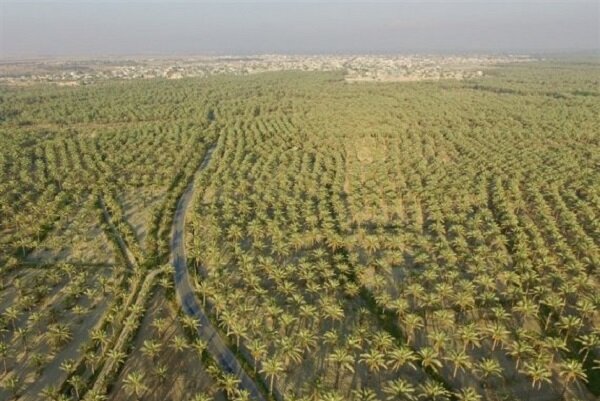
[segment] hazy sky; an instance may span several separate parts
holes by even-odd
[[[43,0],[32,1],[0,0],[0,58],[67,55],[214,54],[303,53],[488,52],[516,52],[600,49],[600,1],[546,1],[524,0],[518,1],[454,0],[426,1],[330,1],[326,2],[282,0],[266,2],[181,1],[168,0],[111,2],[96,0],[61,1]]]

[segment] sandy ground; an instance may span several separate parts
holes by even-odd
[[[74,215],[60,221],[52,232],[28,255],[26,262],[47,263],[67,262],[78,263],[100,263],[111,264],[115,262],[112,248],[99,223],[98,211],[80,207]]]
[[[9,335],[4,339],[11,345],[12,353],[7,362],[9,372],[1,377],[0,384],[5,382],[11,377],[18,377],[22,384],[21,400],[37,400],[42,389],[51,385],[57,385],[66,378],[66,373],[59,368],[63,362],[70,359],[76,360],[80,354],[80,348],[89,338],[89,332],[103,317],[111,298],[95,296],[91,298],[84,294],[76,301],[76,305],[83,308],[84,313],[77,315],[73,309],[65,310],[65,293],[71,283],[67,277],[63,277],[49,292],[34,309],[48,312],[52,310],[57,312],[57,322],[68,325],[71,331],[71,339],[62,346],[54,350],[48,345],[48,341],[45,335],[49,320],[49,313],[42,313],[42,319],[30,329],[27,342],[27,352],[24,348],[22,341],[13,335]],[[110,273],[110,268],[100,268],[87,276],[84,288],[96,288],[100,276],[108,277]],[[33,268],[27,268],[27,273],[21,277],[25,286],[33,286],[33,279],[40,270]],[[18,329],[25,328],[28,324],[27,320],[31,315],[33,311],[23,311],[15,324]],[[46,361],[40,370],[36,371],[31,359],[34,354],[40,354],[46,356]],[[9,396],[4,390],[0,390],[0,399]]]
[[[212,379],[206,372],[199,357],[190,349],[179,353],[169,346],[170,342],[174,336],[184,334],[182,328],[177,321],[176,305],[165,299],[164,291],[160,290],[155,293],[149,302],[148,309],[132,345],[132,350],[111,391],[108,396],[108,400],[119,401],[131,400],[131,396],[126,391],[123,385],[123,381],[130,373],[135,371],[143,373],[145,377],[144,382],[148,389],[142,398],[147,401],[181,401],[188,400],[197,394],[202,393],[211,394],[216,388]],[[152,339],[158,340],[162,347],[154,362],[142,354],[141,349],[144,341]],[[169,370],[162,383],[153,372],[154,368],[161,363]],[[159,332],[152,324],[158,318],[164,319],[167,323],[164,332]],[[215,400],[226,400],[222,394],[215,393]]]
[[[124,212],[124,217],[126,221],[132,228],[142,249],[144,246],[150,223],[151,213],[154,208],[160,205],[164,197],[163,191],[156,191],[146,190],[145,193],[133,192],[125,192],[118,197]]]

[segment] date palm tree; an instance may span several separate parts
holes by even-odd
[[[339,341],[339,333],[335,330],[329,330],[323,334],[322,337],[322,342],[325,346],[330,347],[332,347],[336,345]]]
[[[559,337],[553,337],[549,336],[542,339],[541,342],[541,346],[545,349],[551,351],[550,358],[550,362],[553,362],[555,357],[556,353],[563,351],[568,352],[569,349],[563,339]]]
[[[385,358],[384,354],[379,351],[375,349],[372,349],[367,352],[360,355],[359,361],[367,366],[367,368],[370,374],[374,373],[378,373],[382,369],[386,368]]]
[[[563,397],[569,385],[579,380],[587,384],[588,380],[587,375],[581,362],[573,359],[569,359],[564,362],[560,364],[559,376],[563,379],[564,383],[563,388],[561,393]]]
[[[357,401],[376,401],[379,399],[378,398],[376,394],[372,389],[368,388],[362,388],[360,389],[353,389],[351,392],[353,399]]]
[[[229,373],[225,373],[218,381],[219,386],[224,390],[228,398],[232,398],[236,391],[241,380],[237,378],[234,374]]]
[[[315,333],[308,329],[303,329],[298,330],[296,337],[296,341],[299,347],[304,350],[305,353],[313,349],[317,346],[317,337]]]
[[[407,338],[407,344],[411,344],[414,340],[416,330],[423,328],[423,319],[418,315],[411,313],[407,313],[403,319],[403,323],[405,330]]]
[[[537,360],[532,362],[525,362],[524,366],[521,372],[528,376],[532,382],[532,389],[537,387],[538,391],[544,383],[551,383],[552,373],[546,364],[542,361]]]
[[[477,364],[476,371],[480,376],[485,388],[489,380],[494,377],[502,377],[503,373],[503,370],[499,363],[496,359],[488,358],[484,358]]]
[[[85,364],[87,368],[91,370],[92,374],[95,374],[95,371],[102,358],[101,354],[95,352],[95,350],[91,350],[86,353],[85,358]]]
[[[574,340],[579,343],[581,347],[579,353],[584,353],[582,360],[585,362],[588,358],[590,351],[596,348],[600,347],[600,333],[595,333],[580,335]]]
[[[301,305],[298,312],[301,318],[300,323],[302,325],[308,325],[308,323],[312,321],[317,315],[317,310],[315,306],[308,304],[304,304],[306,305]]]
[[[388,381],[383,388],[383,392],[387,395],[386,400],[389,401],[412,401],[416,400],[415,392],[416,390],[414,386],[408,382],[402,379],[398,379],[393,381]]]
[[[476,347],[481,347],[481,339],[479,331],[476,325],[472,323],[458,329],[458,335],[463,343],[463,352],[466,352],[467,348],[471,345],[471,348]]]
[[[17,376],[11,376],[3,381],[1,385],[3,389],[5,389],[11,395],[12,399],[17,399],[22,389],[23,389],[23,385],[21,379]]]
[[[560,318],[557,326],[564,332],[564,343],[568,343],[569,338],[572,334],[576,334],[583,324],[581,318],[577,316],[571,315],[563,316]]]
[[[51,400],[54,401],[58,399],[61,395],[59,388],[55,386],[51,385],[50,386],[44,387],[39,394],[40,397],[47,400]]]
[[[77,366],[76,365],[75,361],[72,359],[65,359],[60,365],[60,369],[70,375],[70,374],[74,373]]]
[[[590,323],[597,311],[597,307],[592,300],[587,298],[583,298],[578,300],[576,304],[576,308],[579,315],[585,323]]]
[[[105,401],[107,400],[107,396],[100,390],[91,390],[86,393],[86,394],[84,398],[85,401]]]
[[[195,317],[188,315],[181,317],[181,319],[182,325],[186,328],[192,332],[196,331],[199,324]]]
[[[436,372],[444,365],[439,358],[439,353],[434,350],[433,348],[429,347],[423,347],[417,352],[421,360],[421,365],[425,369],[430,369]]]
[[[279,350],[279,358],[286,368],[290,366],[291,363],[298,364],[302,361],[303,350],[295,343],[293,338],[289,337],[280,337],[276,342],[277,346]]]
[[[180,335],[175,335],[172,339],[170,343],[170,346],[177,352],[181,352],[190,347],[186,338]]]
[[[497,345],[500,345],[500,348],[504,348],[504,346],[510,335],[510,332],[506,329],[505,325],[499,322],[495,322],[491,325],[487,326],[485,330],[489,337],[492,341],[492,351],[494,351]]]
[[[154,362],[157,355],[161,352],[162,346],[157,340],[145,340],[142,345],[141,350],[142,354],[148,358],[153,362]]]
[[[415,370],[417,369],[414,363],[418,358],[414,352],[410,348],[403,346],[394,349],[387,354],[388,359],[387,364],[393,371],[397,372],[401,368],[406,365],[410,366]]]
[[[333,391],[329,391],[323,394],[320,399],[324,401],[345,401],[345,398],[336,391],[335,390]]]
[[[520,363],[523,358],[533,355],[535,351],[533,347],[523,340],[514,340],[510,345],[507,353],[515,359],[515,369],[519,370]]]
[[[269,393],[273,395],[273,390],[274,382],[278,375],[284,371],[284,366],[282,362],[276,358],[272,358],[274,359],[269,359],[263,362],[261,371],[260,372],[266,376],[269,380]]]
[[[373,347],[380,351],[384,353],[392,349],[394,344],[394,339],[388,332],[384,331],[377,331],[374,335],[371,341]]]
[[[256,373],[258,366],[259,362],[267,355],[267,348],[262,341],[257,339],[253,339],[247,346],[254,361],[254,372]]]
[[[555,315],[560,319],[565,306],[565,300],[560,294],[554,293],[550,293],[546,298],[540,302],[545,305],[549,308],[548,316],[547,314],[544,327],[545,332],[547,330],[550,323],[555,316]]]
[[[91,335],[92,340],[96,342],[100,345],[101,353],[104,353],[105,349],[106,344],[107,346],[108,340],[108,335],[105,330],[99,329],[94,329],[96,330],[92,330]]]
[[[195,394],[190,400],[191,401],[213,401],[214,399],[214,397],[206,393],[202,392],[202,393]]]
[[[80,398],[80,392],[85,388],[86,384],[82,377],[78,375],[72,375],[67,381],[68,384],[72,387],[75,392],[76,399],[79,400]]]
[[[325,298],[321,305],[323,315],[326,319],[330,319],[332,327],[334,327],[336,321],[341,321],[344,317],[344,311],[342,307],[334,300],[329,298]]]
[[[457,400],[460,401],[481,401],[482,398],[480,394],[478,394],[476,390],[471,387],[467,387],[462,389],[458,392],[454,394]]]
[[[114,349],[110,349],[112,350],[108,350],[106,354],[108,358],[115,362],[115,364],[120,365],[124,362],[126,355],[124,352]]]
[[[465,351],[461,350],[451,350],[448,354],[444,359],[450,362],[453,366],[453,378],[455,378],[459,370],[463,372],[466,370],[471,369],[473,365],[470,357]]]
[[[3,316],[5,320],[11,324],[13,332],[16,331],[16,322],[19,318],[20,314],[19,310],[14,306],[10,306],[4,311]]]
[[[191,346],[201,360],[205,350],[207,349],[207,342],[202,339],[198,338],[193,341],[193,342]]]
[[[354,374],[354,358],[346,349],[342,348],[336,348],[332,353],[327,359],[333,362],[337,365],[334,387],[337,388],[339,382],[340,374],[344,369]]]
[[[446,347],[446,345],[449,340],[448,334],[444,331],[434,329],[432,332],[428,333],[427,337],[430,343],[435,350],[439,353],[443,352]]]
[[[241,321],[238,320],[230,322],[227,329],[226,335],[235,337],[236,343],[236,348],[240,349],[239,348],[241,338],[246,337],[248,334],[247,328],[245,326]]]
[[[158,364],[154,367],[153,372],[155,376],[158,380],[158,382],[162,384],[166,380],[169,370],[166,365],[162,364]]]
[[[249,391],[244,389],[242,389],[236,391],[231,400],[234,401],[251,401],[251,396]]]
[[[144,382],[144,374],[138,371],[134,371],[129,373],[123,381],[123,385],[126,392],[129,396],[134,396],[136,400],[141,400],[141,399],[148,389]]]
[[[537,316],[539,312],[539,305],[534,301],[528,298],[524,298],[517,301],[517,304],[513,307],[512,311],[517,313],[520,318],[520,325],[522,326],[524,321]]]
[[[206,306],[206,299],[213,296],[215,294],[215,290],[212,285],[207,282],[209,281],[203,280],[202,282],[198,283],[196,283],[195,288],[201,295],[202,297],[202,305],[204,309]]]
[[[40,375],[44,369],[44,366],[48,360],[48,355],[44,354],[40,352],[34,352],[29,358],[29,363],[35,370],[36,374]]]
[[[168,327],[170,327],[171,323],[165,319],[163,318],[157,318],[152,322],[152,326],[156,329],[157,333],[157,334],[161,335],[164,334]]]
[[[442,384],[436,381],[429,379],[419,386],[419,398],[422,398],[433,401],[444,400],[448,400],[451,394],[448,390],[446,390]]]

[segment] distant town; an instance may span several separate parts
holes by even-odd
[[[201,77],[219,74],[245,75],[271,71],[295,70],[302,71],[345,71],[346,80],[350,82],[368,81],[383,82],[452,79],[466,79],[482,76],[486,68],[505,63],[534,61],[530,56],[521,55],[491,56],[487,55],[475,56],[404,55],[355,55],[351,56],[329,55],[300,56],[296,55],[262,55],[245,57],[231,56],[205,56],[174,58],[129,58],[77,60],[57,59],[53,60],[11,61],[0,62],[0,84],[15,85],[27,85],[35,83],[49,83],[66,86],[73,85],[87,85],[106,80],[150,79],[155,78],[178,79],[189,77]]]

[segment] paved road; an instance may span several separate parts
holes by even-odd
[[[194,293],[190,283],[186,261],[184,236],[186,211],[194,193],[195,176],[178,202],[173,222],[171,242],[171,262],[175,269],[175,287],[179,301],[185,314],[194,317],[199,322],[198,329],[199,336],[207,342],[207,350],[223,371],[233,373],[241,380],[239,388],[246,389],[254,400],[266,401],[253,379],[245,372],[233,353],[225,344],[201,307],[198,299]],[[208,151],[200,167],[196,173],[197,176],[209,163],[214,147],[211,147]]]

